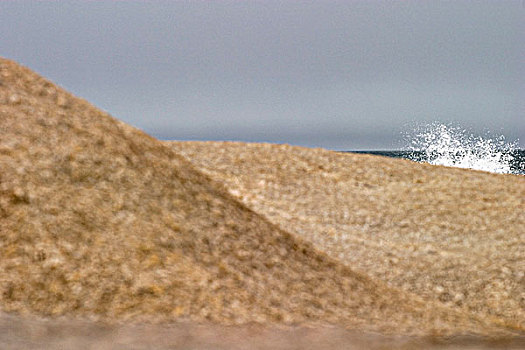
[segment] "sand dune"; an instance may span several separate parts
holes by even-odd
[[[379,256],[381,241],[397,256],[405,243],[400,234],[390,237],[388,231],[373,241],[356,235],[355,256],[349,260],[334,253],[318,221],[325,201],[335,200],[304,187],[294,203],[286,188],[276,183],[264,190],[273,195],[267,199],[258,193],[254,202],[243,198],[251,193],[239,184],[256,169],[230,167],[234,172],[247,173],[232,177],[219,165],[205,166],[208,161],[193,154],[191,147],[163,143],[119,121],[12,61],[0,59],[0,310],[13,314],[95,319],[110,322],[169,322],[184,320],[222,324],[256,323],[265,324],[331,324],[353,329],[395,334],[438,335],[474,334],[499,336],[519,334],[520,323],[496,310],[494,315],[446,305],[421,291],[416,275],[413,288],[401,288],[382,274],[380,262],[376,270],[363,268]],[[391,172],[402,190],[415,196],[405,179],[418,180],[417,172],[426,173],[429,167],[358,157],[364,167],[376,176],[355,184],[372,200],[363,210],[396,211],[410,205],[409,198],[394,203],[379,183]],[[358,212],[348,212],[353,225],[368,224],[370,236],[381,231],[381,218]],[[523,182],[510,177],[494,177],[494,181],[515,197],[523,190]],[[329,179],[332,173],[320,159],[305,155],[304,166],[317,167],[316,173]],[[272,173],[276,164],[280,170],[297,166],[291,161],[281,162],[278,146],[272,166],[263,171]],[[511,239],[488,236],[496,244],[523,243],[523,235]],[[506,220],[523,220],[510,201],[497,204],[513,209]],[[309,212],[296,212],[296,206],[306,206],[321,199]],[[296,185],[307,178],[298,176],[279,180]],[[213,144],[217,152],[229,152],[232,145]],[[465,179],[486,178],[476,173],[460,172]],[[520,258],[519,246],[508,253],[508,259]],[[509,266],[510,274],[517,274],[518,261]],[[323,155],[325,151],[311,150],[311,156]],[[421,208],[413,207],[414,214],[427,212]],[[330,180],[346,186],[344,178]],[[174,147],[190,158],[191,162],[177,153]],[[368,249],[372,260],[364,258]],[[486,225],[492,225],[489,213]],[[330,165],[345,167],[343,162]]]
[[[475,171],[418,164],[408,161],[365,155],[338,153],[320,149],[311,149],[281,145],[222,142],[172,142],[173,148],[210,176],[225,182],[230,191],[251,208],[282,228],[308,240],[319,250],[355,269],[425,298],[520,329],[525,329],[525,177],[512,175],[504,176]]]

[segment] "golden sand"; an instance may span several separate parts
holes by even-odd
[[[228,142],[173,142],[172,147],[209,176],[223,181],[231,193],[248,206],[285,230],[308,240],[318,249],[355,270],[422,297],[517,329],[525,329],[525,176],[500,175],[454,168],[440,167],[400,160],[366,155],[348,154],[283,145],[232,143]]]
[[[96,319],[112,322],[136,321],[169,322],[184,320],[222,324],[329,324],[361,331],[375,331],[387,334],[444,335],[470,334],[508,336],[522,334],[524,297],[523,260],[523,203],[525,183],[522,178],[432,167],[403,161],[281,146],[224,144],[168,144],[159,141],[115,119],[14,62],[0,58],[0,311],[17,314]]]

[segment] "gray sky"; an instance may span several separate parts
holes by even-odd
[[[477,131],[486,129],[503,134],[510,140],[520,138],[520,146],[525,148],[525,1],[378,1],[302,2],[296,1],[224,2],[54,2],[0,2],[0,55],[20,62],[117,117],[159,138],[172,139],[265,141],[340,149],[384,149],[400,147],[400,133],[411,129],[415,122],[452,121]]]

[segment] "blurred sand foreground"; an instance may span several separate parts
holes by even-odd
[[[448,338],[397,336],[387,336],[379,334],[348,330],[338,327],[321,326],[301,327],[289,327],[263,326],[254,324],[239,326],[223,326],[215,324],[200,324],[189,322],[159,325],[145,324],[109,325],[86,321],[30,319],[9,315],[0,315],[0,349],[76,349],[81,350],[138,349],[233,350],[316,350],[320,349],[335,350],[404,350],[427,349],[432,350],[523,349],[525,345],[525,337],[501,339],[493,339],[470,336],[460,336]]]
[[[214,342],[225,348],[308,348],[391,347],[391,341],[401,349],[453,339],[453,346],[522,344],[525,327],[525,177],[430,166],[399,160],[287,146],[231,143],[164,143],[115,119],[14,62],[0,58],[0,311],[0,347],[31,347],[45,341],[49,348],[71,345],[96,348],[131,347],[210,348]]]

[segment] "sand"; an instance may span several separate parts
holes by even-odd
[[[13,315],[0,315],[0,349],[76,349],[80,350],[141,349],[171,350],[175,349],[194,350],[291,350],[414,350],[418,349],[433,350],[469,350],[524,349],[525,337],[516,337],[501,339],[482,338],[473,336],[459,336],[447,338],[427,337],[415,337],[399,335],[387,335],[372,333],[332,326],[301,327],[252,324],[229,326],[213,323],[177,322],[169,324],[103,324],[80,320],[60,319],[21,318]]]
[[[359,332],[376,332],[383,335],[436,337],[466,335],[505,338],[523,335],[523,296],[523,290],[522,257],[523,233],[510,228],[523,221],[523,178],[451,171],[450,182],[459,179],[472,187],[464,201],[472,204],[479,195],[488,208],[497,207],[506,217],[493,216],[492,211],[476,216],[486,227],[504,230],[482,236],[489,246],[507,246],[507,252],[494,255],[479,251],[480,255],[510,269],[500,273],[513,276],[499,283],[512,286],[506,299],[498,295],[490,304],[482,291],[480,307],[452,305],[422,290],[421,281],[408,260],[392,270],[405,270],[412,280],[397,272],[385,273],[384,255],[391,251],[394,258],[417,256],[403,251],[404,244],[422,239],[402,236],[415,224],[409,220],[397,230],[396,215],[411,210],[415,218],[422,215],[440,223],[429,210],[435,203],[428,199],[426,211],[417,200],[417,178],[434,179],[448,172],[432,167],[359,155],[329,162],[334,167],[346,167],[348,162],[361,162],[366,171],[351,182],[358,190],[351,199],[357,204],[369,203],[358,212],[347,212],[345,219],[360,230],[340,232],[345,237],[355,231],[352,255],[348,244],[326,238],[329,226],[318,222],[345,199],[343,189],[336,202],[328,190],[299,185],[308,180],[308,169],[318,169],[313,173],[329,179],[331,171],[318,155],[338,158],[334,152],[302,149],[307,167],[284,181],[295,190],[272,183],[254,202],[245,198],[250,192],[241,185],[243,177],[262,170],[271,175],[277,170],[296,167],[293,161],[280,159],[281,147],[274,145],[265,169],[231,165],[231,170],[242,174],[232,178],[220,165],[206,166],[207,160],[191,154],[194,145],[182,147],[161,142],[115,119],[15,62],[0,58],[0,310],[28,326],[36,317],[108,324],[157,324],[161,327],[178,322],[224,326],[255,324],[265,327],[295,326],[332,326]],[[488,185],[500,188],[510,199],[501,201],[480,185],[487,179],[495,179]],[[462,223],[441,223],[452,227],[436,240],[455,235],[463,239]],[[467,258],[466,264],[452,265],[449,270],[459,281],[465,274],[458,270],[471,264],[466,251],[458,252]],[[230,144],[213,144],[216,153],[229,151]],[[349,186],[344,178],[330,179],[344,189]],[[413,264],[431,264],[437,260],[420,259]],[[404,195],[393,202],[396,186]],[[474,235],[464,239],[473,244],[480,239]],[[519,304],[522,310],[508,311]]]
[[[172,147],[211,177],[224,181],[232,194],[248,206],[285,230],[308,240],[317,248],[354,269],[424,298],[519,329],[525,329],[525,176],[499,175],[476,171],[419,164],[413,162],[367,155],[348,154],[284,145],[233,143],[229,142],[173,142]]]

